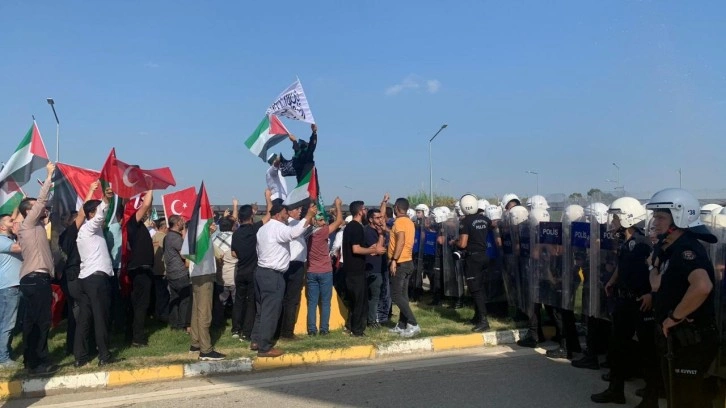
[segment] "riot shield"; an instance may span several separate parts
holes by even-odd
[[[609,320],[614,304],[613,303],[612,297],[608,297],[605,291],[605,286],[613,275],[617,267],[617,249],[619,244],[617,234],[609,230],[609,226],[607,222],[601,224],[596,217],[590,217],[590,241],[591,245],[590,258],[589,297],[589,308],[588,315],[598,318]],[[596,236],[596,240],[591,238]]]
[[[417,220],[415,223],[415,232],[413,252],[414,272],[409,279],[409,298],[413,301],[418,301],[423,292],[423,257],[424,237],[426,219]]]
[[[721,345],[712,371],[716,376],[726,379],[726,280],[724,275],[726,267],[726,214],[709,214],[702,214],[702,221],[717,238],[718,242],[714,244],[707,244],[702,242],[706,247],[714,267],[715,275],[714,294],[716,313],[716,322],[721,341]]]
[[[549,221],[545,222],[539,222],[533,230],[534,245],[531,252],[534,268],[533,276],[538,278],[538,303],[557,308],[562,307],[563,256],[562,251],[562,223]]]
[[[518,227],[512,223],[510,217],[504,217],[499,226],[499,232],[501,236],[502,249],[501,253],[503,272],[503,281],[509,305],[519,311],[526,312],[522,296],[520,276],[519,241]]]
[[[441,224],[441,237],[443,238],[442,253],[443,286],[444,292],[444,296],[459,298],[464,296],[464,287],[463,266],[460,260],[454,259],[454,252],[456,249],[450,243],[458,238],[459,232],[458,218],[454,213],[445,222]]]
[[[487,255],[489,259],[489,263],[484,280],[485,292],[485,296],[487,304],[487,309],[489,313],[497,316],[506,316],[508,313],[508,300],[505,282],[504,263],[501,235],[499,228],[499,221],[493,221],[487,237]]]
[[[590,224],[583,221],[572,221],[566,218],[563,222],[563,230],[565,234],[562,239],[565,245],[564,263],[569,266],[569,273],[565,274],[563,281],[563,290],[568,291],[563,293],[563,307],[573,311],[576,315],[590,315],[590,289],[591,275],[589,255],[590,245]]]
[[[519,243],[520,272],[519,279],[522,295],[523,310],[529,317],[533,316],[535,304],[539,304],[539,286],[540,278],[535,260],[532,255],[532,250],[536,243],[537,228],[527,221],[518,226],[519,236]]]

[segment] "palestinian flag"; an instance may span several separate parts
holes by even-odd
[[[19,188],[30,181],[32,173],[44,167],[50,161],[39,131],[34,121],[31,127],[10,158],[0,170],[0,209],[0,213],[12,213],[14,209],[18,206],[23,197],[22,190]]]
[[[0,172],[0,183],[2,183],[10,177],[21,187],[30,180],[32,173],[45,167],[49,160],[47,152],[40,133],[34,121],[31,127],[10,158]]]
[[[265,162],[267,162],[268,156],[268,149],[288,138],[289,133],[277,116],[271,115],[266,115],[251,136],[249,136],[245,142],[246,147],[255,155],[259,157]]]
[[[80,209],[92,183],[98,180],[99,176],[99,172],[62,163],[57,163],[55,172],[52,179],[54,193],[51,201],[53,210],[51,214],[51,225],[60,235],[62,227],[70,214]],[[102,191],[96,190],[93,195],[93,199],[102,199]]]
[[[213,214],[204,185],[204,183],[202,183],[195,203],[191,219],[187,225],[187,230],[181,250],[181,255],[193,262],[190,272],[192,277],[212,274],[216,274],[216,267],[210,231],[210,227],[213,222]]]
[[[319,193],[317,178],[317,173],[315,167],[313,166],[303,179],[301,179],[297,186],[289,194],[283,204],[291,208],[295,208],[310,202],[310,200],[317,201]]]
[[[0,183],[0,214],[12,214],[14,210],[18,207],[24,196],[19,185],[10,177],[2,183]]]

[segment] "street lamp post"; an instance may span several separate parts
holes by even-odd
[[[434,204],[433,189],[433,179],[432,160],[431,145],[432,141],[436,138],[441,131],[447,127],[447,124],[443,124],[440,128],[429,141],[429,156],[430,178],[430,204],[432,208]]]
[[[527,170],[529,171],[525,171],[525,173],[530,174],[532,174],[536,176],[536,194],[539,195],[539,173],[535,171],[531,171]]]
[[[614,162],[611,164],[617,169],[616,176],[616,189],[620,187],[620,167]]]
[[[679,188],[682,188],[682,169],[680,168],[678,169],[679,179]]]
[[[56,162],[58,162],[59,158],[59,120],[56,111],[54,107],[54,99],[52,98],[47,98],[47,102],[51,107],[57,124],[56,131]]]

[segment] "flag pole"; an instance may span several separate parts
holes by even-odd
[[[54,99],[52,98],[47,98],[47,102],[51,107],[57,124],[56,129],[56,162],[60,161],[59,160],[59,121],[56,110],[55,111],[54,104]]]

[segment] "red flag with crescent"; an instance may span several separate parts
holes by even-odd
[[[111,187],[115,194],[122,198],[128,199],[138,194],[143,193],[148,190],[161,190],[177,185],[170,169],[167,167],[157,169],[145,170],[136,165],[130,165],[116,158],[115,149],[112,149],[101,171],[101,178],[110,183]]]
[[[179,215],[183,217],[186,222],[189,222],[192,216],[194,206],[196,201],[197,195],[196,189],[194,187],[190,187],[176,192],[166,194],[161,196],[164,210],[164,214],[168,224],[168,218],[173,215]]]

